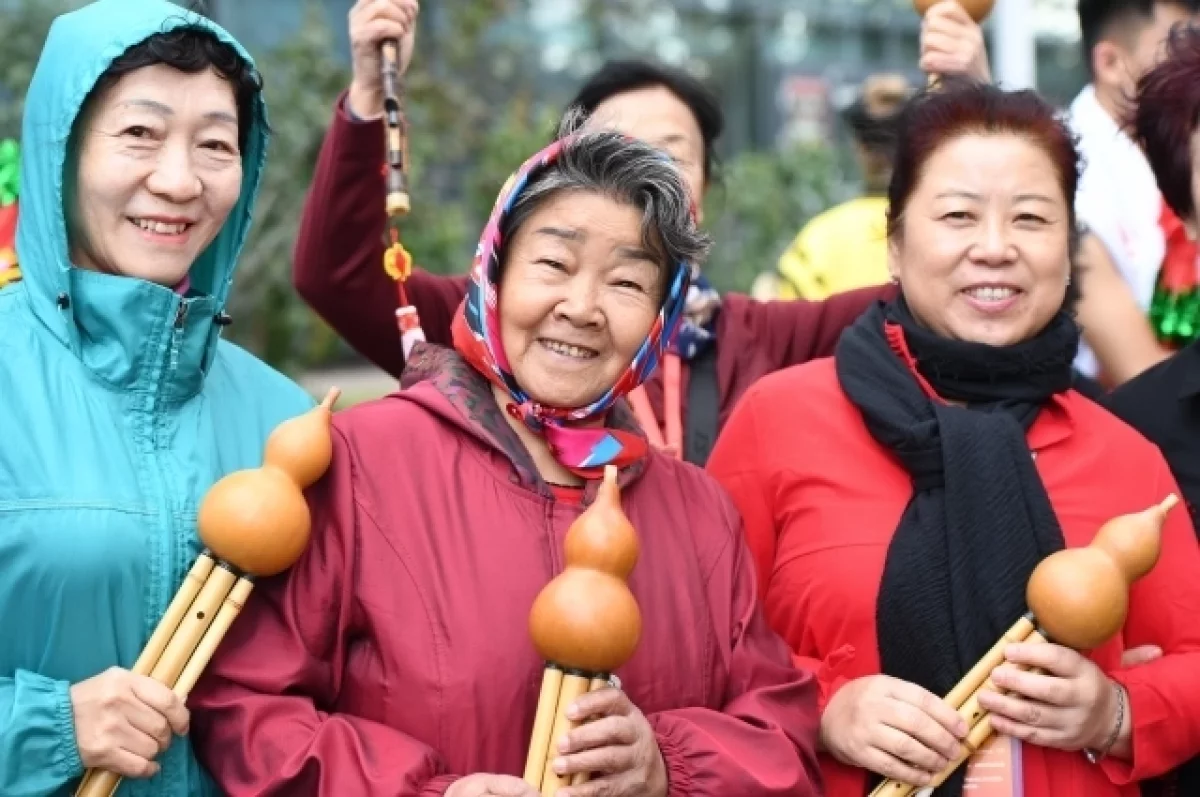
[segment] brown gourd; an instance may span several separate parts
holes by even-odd
[[[1161,531],[1168,512],[1177,504],[1178,498],[1172,493],[1162,503],[1141,512],[1119,516],[1104,524],[1087,547],[1063,550],[1046,558],[1035,569],[1027,585],[1027,601],[1040,626],[1054,642],[1079,650],[1091,650],[1115,635],[1124,624],[1128,608],[1129,586],[1152,569],[1161,552]]]
[[[311,520],[303,490],[315,482],[328,469],[332,455],[331,423],[333,407],[340,392],[333,389],[321,404],[304,414],[280,424],[269,437],[264,450],[263,467],[237,471],[222,478],[207,493],[198,512],[198,529],[201,540],[218,559],[229,562],[244,572],[259,576],[274,576],[289,567],[301,556],[309,537]]]
[[[543,659],[565,668],[596,674],[612,672],[631,656],[640,638],[641,628],[640,610],[625,581],[635,566],[640,551],[637,535],[621,508],[615,468],[607,469],[594,502],[569,528],[564,544],[566,568],[544,588],[535,601],[530,614],[529,629],[535,647]]]
[[[991,12],[994,6],[995,0],[957,0],[960,5],[976,23],[981,23]],[[913,6],[917,13],[922,16],[934,5],[941,0],[913,0]]]

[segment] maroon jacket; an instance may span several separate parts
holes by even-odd
[[[452,351],[419,345],[405,378],[419,374],[423,381],[394,395],[336,414],[332,469],[307,496],[313,513],[313,538],[299,562],[283,576],[262,580],[191,697],[192,738],[202,761],[229,797],[256,795],[430,796],[442,794],[456,778],[476,772],[522,774],[544,668],[529,638],[528,616],[536,594],[563,568],[563,537],[583,506],[556,500],[497,406],[485,381]],[[793,668],[786,646],[767,626],[757,601],[753,566],[733,503],[706,473],[660,452],[621,472],[623,509],[640,535],[640,557],[629,582],[644,617],[641,641],[632,659],[618,671],[625,692],[649,719],[668,770],[670,797],[815,797],[818,793],[816,686],[810,673]],[[636,431],[628,410],[618,404],[610,425]],[[585,505],[596,492],[593,481],[583,495]]]
[[[333,122],[323,143],[302,220],[294,258],[293,281],[298,292],[352,347],[398,379],[404,364],[394,313],[397,303],[396,287],[382,269],[385,183],[383,172],[383,122],[357,122],[345,115],[343,95],[336,103]],[[737,400],[758,378],[783,368],[831,355],[843,329],[853,322],[873,300],[895,296],[894,286],[880,286],[844,293],[822,302],[796,301],[761,302],[739,294],[726,295],[716,322],[719,425],[723,425]],[[450,322],[465,294],[467,276],[443,277],[415,270],[407,284],[409,299],[418,310],[427,339],[435,343],[450,345]],[[646,383],[646,392],[659,420],[663,418],[661,369]],[[683,363],[681,391],[683,422],[686,426],[688,367]]]

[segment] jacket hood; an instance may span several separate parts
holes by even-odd
[[[221,327],[213,322],[227,302],[238,256],[246,240],[265,162],[267,139],[266,109],[261,97],[242,155],[243,179],[240,197],[218,235],[191,267],[189,298],[181,298],[171,289],[138,279],[75,269],[69,258],[63,182],[70,135],[86,98],[115,58],[153,35],[191,26],[207,31],[234,48],[252,66],[254,61],[235,39],[211,21],[164,0],[98,0],[77,11],[60,16],[52,26],[27,93],[22,131],[21,206],[17,234],[17,252],[32,310],[51,331],[107,383],[128,387],[158,370],[168,347],[174,373],[166,376],[186,383],[176,387],[195,392],[211,359]],[[173,337],[163,329],[178,329]]]

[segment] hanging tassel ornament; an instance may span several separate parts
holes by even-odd
[[[399,71],[400,49],[398,40],[385,40],[381,46],[385,117],[385,176],[387,187],[386,201],[388,245],[383,257],[383,269],[397,283],[398,305],[395,313],[401,340],[403,355],[407,362],[414,344],[425,339],[417,310],[409,302],[404,284],[411,274],[413,262],[411,254],[401,244],[399,234],[399,222],[411,210],[406,171],[408,154],[406,124],[403,118],[401,102],[402,91]]]

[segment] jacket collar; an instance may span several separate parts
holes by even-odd
[[[417,401],[498,452],[510,462],[520,484],[546,498],[554,498],[551,488],[539,474],[531,456],[496,403],[489,382],[454,350],[419,342],[411,352],[401,378],[401,387],[405,396]],[[646,437],[629,406],[622,400],[613,405],[606,419],[607,427]],[[644,458],[619,472],[618,485],[623,488],[637,480],[644,473],[646,462]],[[585,484],[583,504],[591,504],[601,480],[590,480]],[[438,395],[444,402],[428,401],[430,394]]]

